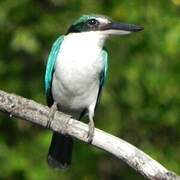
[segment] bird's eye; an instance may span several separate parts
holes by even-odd
[[[98,25],[98,21],[95,19],[89,19],[88,21],[88,25],[92,26],[97,25]]]

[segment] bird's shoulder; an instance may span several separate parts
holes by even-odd
[[[54,71],[54,67],[57,59],[58,53],[60,49],[62,43],[64,39],[64,35],[63,35],[59,37],[53,44],[50,52],[48,58],[46,66],[45,77],[45,89],[47,100],[47,102],[49,106],[52,105],[53,101],[51,92],[52,84],[53,75]]]

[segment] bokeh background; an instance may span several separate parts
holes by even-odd
[[[0,0],[0,89],[9,92],[18,94],[37,101],[41,103],[46,104],[44,92],[44,76],[46,60],[52,44],[55,39],[66,31],[70,24],[82,14],[94,13],[107,15],[118,21],[132,23],[145,26],[145,31],[125,36],[118,36],[110,38],[105,45],[109,51],[109,68],[108,75],[101,102],[96,112],[95,121],[97,127],[124,139],[133,144],[147,153],[168,168],[180,174],[180,54],[180,0],[153,0],[149,1],[139,0],[67,0]],[[51,137],[51,132],[33,125],[24,121],[12,118],[0,112],[0,180],[9,180],[13,179],[24,180],[54,180],[58,179],[67,180],[75,179],[84,180],[90,180],[99,179],[103,180],[116,179],[143,179],[140,175],[123,163],[105,152],[76,141],[73,156],[73,160],[72,165],[69,170],[60,172],[49,168],[46,163],[46,157]]]

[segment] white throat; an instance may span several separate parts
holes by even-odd
[[[72,33],[68,34],[65,38],[70,38],[72,42],[76,42],[76,45],[80,44],[85,46],[85,47],[89,46],[90,47],[102,48],[104,45],[105,41],[108,36],[109,35],[103,34],[99,31],[90,31],[88,32]]]

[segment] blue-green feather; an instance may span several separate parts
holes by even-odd
[[[101,86],[105,85],[104,84],[104,82],[106,78],[108,67],[108,53],[106,49],[104,47],[103,49],[103,53],[102,57],[103,55],[103,60],[104,68],[102,72],[102,75],[100,81],[101,82],[100,85]]]
[[[99,102],[102,90],[102,88],[103,88],[107,73],[108,67],[108,53],[106,49],[107,48],[103,48],[103,54],[102,52],[103,60],[104,67],[100,75],[100,83],[98,95],[96,105],[97,107],[98,102]]]
[[[52,92],[51,94],[52,82],[53,78],[54,68],[57,58],[58,53],[60,49],[62,43],[64,39],[64,36],[60,36],[54,43],[51,49],[51,51],[49,55],[46,67],[45,78],[45,89],[47,100],[48,105],[51,106],[53,103]]]

